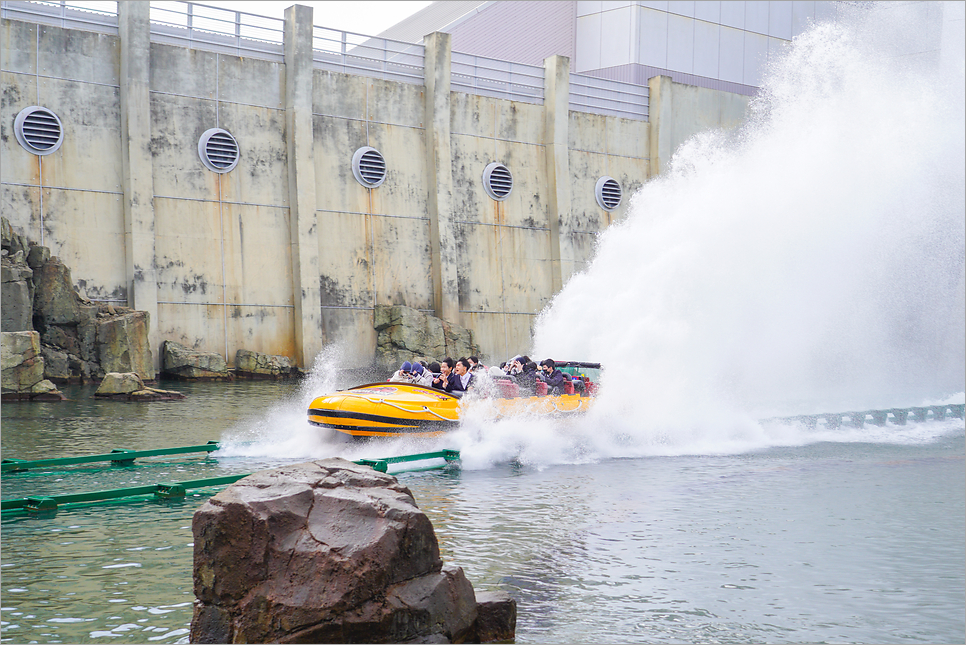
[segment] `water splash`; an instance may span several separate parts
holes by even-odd
[[[598,411],[605,426],[623,426],[637,438],[645,428],[654,442],[665,431],[671,443],[700,451],[723,445],[771,445],[782,438],[764,436],[756,418],[802,413],[910,405],[964,391],[964,219],[966,212],[964,189],[964,69],[962,48],[929,56],[909,55],[908,41],[921,44],[924,31],[936,30],[936,17],[903,3],[885,3],[815,27],[795,40],[769,71],[748,123],[734,133],[711,132],[695,137],[676,152],[668,172],[633,196],[627,218],[601,235],[595,259],[587,271],[573,277],[538,320],[533,355],[601,361],[607,367]],[[689,443],[680,436],[695,431]]]
[[[771,67],[747,124],[734,133],[708,132],[695,137],[676,152],[669,171],[634,195],[627,218],[601,235],[595,260],[586,272],[574,276],[539,319],[532,356],[601,361],[607,368],[598,404],[585,418],[566,422],[533,416],[494,421],[484,406],[466,414],[459,430],[438,439],[340,445],[304,419],[312,397],[340,388],[334,377],[341,353],[332,347],[321,354],[299,395],[269,415],[231,433],[241,443],[229,450],[254,456],[373,458],[452,448],[460,450],[464,470],[513,461],[532,468],[618,457],[740,453],[773,446],[798,446],[821,441],[926,443],[963,430],[963,420],[838,430],[759,422],[762,418],[808,413],[963,402],[966,325],[964,319],[964,221],[966,217],[963,47],[954,45],[937,54],[909,55],[920,42],[935,42],[934,3],[882,3],[803,33]]]

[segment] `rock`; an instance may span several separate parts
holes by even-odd
[[[51,257],[48,262],[34,270],[33,277],[35,289],[34,302],[34,315],[40,320],[42,325],[69,325],[76,324],[80,321],[79,312],[80,298],[73,289],[70,271],[57,257]]]
[[[294,361],[286,356],[276,355],[269,355],[243,349],[238,349],[235,356],[235,375],[245,378],[264,379],[280,379],[298,377],[300,373]]]
[[[423,357],[431,357],[436,361],[448,356],[455,358],[479,354],[479,348],[473,341],[472,332],[458,325],[446,322],[412,308],[400,305],[390,306],[379,306],[375,307],[374,326],[377,332],[376,362],[383,368],[395,368],[404,361],[409,361]]]
[[[12,332],[17,331],[28,331],[33,329],[33,299],[34,293],[32,277],[34,273],[27,264],[22,262],[14,262],[12,258],[4,257],[0,261],[0,306],[0,331]]]
[[[481,643],[494,642],[510,642],[514,640],[517,614],[515,601],[506,592],[496,591],[476,593],[478,614],[476,626],[476,633]]]
[[[185,380],[230,380],[232,376],[223,357],[216,353],[195,351],[175,342],[168,340],[162,344],[162,372],[173,378]]]
[[[409,492],[396,478],[341,459],[325,459],[254,473],[211,498],[194,514],[194,591],[197,599],[190,634],[190,642],[352,642],[469,642],[476,640],[477,606],[474,590],[459,567],[442,565],[434,529]]]
[[[101,368],[106,372],[134,372],[145,380],[154,380],[155,376],[148,335],[149,327],[149,313],[142,311],[130,311],[116,316],[98,320],[96,338],[97,354]]]
[[[134,373],[123,373],[111,372],[106,374],[94,395],[99,396],[123,394],[129,394],[145,388],[144,384],[138,374]]]
[[[181,392],[156,389],[145,386],[137,373],[107,373],[94,394],[94,398],[133,401],[154,401],[186,399]]]
[[[37,331],[0,332],[0,380],[3,400],[61,400],[65,398],[50,381],[44,379],[44,362],[40,348],[40,335]]]
[[[41,353],[44,359],[44,376],[48,379],[59,382],[68,382],[74,381],[71,366],[71,362],[69,354],[44,344],[41,348]]]

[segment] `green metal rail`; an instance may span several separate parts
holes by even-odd
[[[54,466],[71,465],[109,461],[116,465],[130,465],[138,458],[205,452],[209,453],[220,449],[220,443],[210,440],[207,444],[201,445],[139,451],[123,449],[114,449],[110,453],[75,457],[33,460],[9,459],[3,459],[0,463],[0,472],[17,471]]]
[[[251,474],[245,473],[227,476],[141,486],[56,496],[31,496],[19,499],[0,500],[0,512],[5,514],[13,512],[35,513],[57,511],[62,505],[86,503],[147,496],[151,496],[155,499],[182,499],[186,497],[187,491],[231,484]],[[399,472],[409,472],[442,468],[460,458],[459,452],[455,450],[443,450],[435,452],[424,453],[371,460],[365,459],[358,460],[353,463],[368,466],[380,472],[387,472],[389,464],[443,459],[445,464],[406,469]],[[182,454],[175,452],[167,454]]]

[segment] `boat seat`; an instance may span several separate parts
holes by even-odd
[[[519,385],[508,379],[497,379],[496,381],[498,396],[502,398],[514,398],[519,396]]]
[[[548,392],[548,387],[546,383],[541,381],[536,382],[535,394],[538,396],[545,396]]]
[[[565,382],[563,388],[564,390],[564,394],[572,395],[575,394],[575,390],[574,385],[572,380],[568,378]]]

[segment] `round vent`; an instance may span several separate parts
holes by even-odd
[[[63,139],[63,130],[61,120],[51,111],[39,106],[31,106],[20,111],[15,120],[15,133],[17,140],[23,148],[36,155],[45,155],[53,153],[61,146]]]
[[[620,185],[614,178],[607,176],[603,176],[597,181],[595,189],[596,199],[599,206],[608,211],[613,211],[621,204],[622,198],[622,190]]]
[[[353,175],[359,183],[368,188],[374,188],[379,186],[385,181],[386,175],[386,164],[384,159],[379,151],[371,147],[365,146],[357,150],[354,154],[352,160],[352,167]]]
[[[506,199],[512,190],[513,184],[513,180],[512,175],[505,165],[494,162],[487,165],[483,174],[483,182],[486,193],[493,199],[497,201],[502,201]]]
[[[210,170],[217,173],[226,173],[234,169],[239,160],[239,151],[237,141],[229,132],[218,128],[213,128],[204,132],[198,143],[198,153],[205,166]]]

